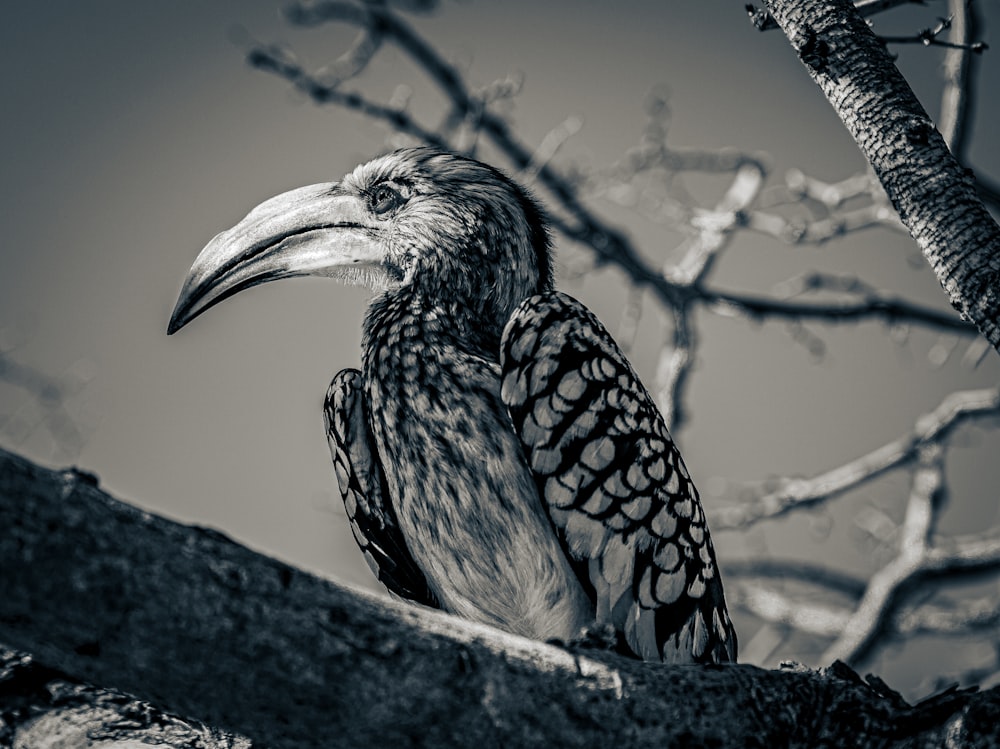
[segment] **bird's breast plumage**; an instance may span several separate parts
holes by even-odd
[[[382,465],[394,467],[386,473],[387,487],[409,549],[444,609],[532,637],[570,639],[592,620],[592,606],[555,537],[500,397],[500,363],[478,353],[476,343],[468,340],[469,323],[419,298],[396,295],[373,303],[366,322],[363,373],[372,431]]]

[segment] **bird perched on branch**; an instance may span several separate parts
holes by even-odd
[[[336,374],[325,401],[326,427],[339,485],[356,539],[373,570],[390,591],[402,597],[530,637],[573,641],[585,632],[613,628],[620,649],[647,660],[678,663],[735,661],[736,641],[701,503],[680,455],[650,395],[606,329],[581,303],[554,290],[549,237],[540,208],[526,192],[490,165],[425,147],[395,151],[358,167],[341,181],[293,190],[262,203],[235,227],[216,236],[198,256],[181,291],[167,331],[173,333],[216,303],[246,288],[278,278],[315,274],[369,286],[376,292],[364,319],[362,370],[346,369]]]

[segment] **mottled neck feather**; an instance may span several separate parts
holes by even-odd
[[[425,355],[435,348],[443,346],[495,363],[499,362],[500,339],[505,321],[484,313],[483,309],[474,309],[454,299],[444,302],[437,298],[432,300],[416,291],[404,288],[387,292],[374,299],[365,315],[362,346],[366,366],[384,358],[391,349],[394,358],[406,351],[418,356]]]

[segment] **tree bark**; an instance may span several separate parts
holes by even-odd
[[[19,749],[91,749],[96,746],[106,749],[136,749],[147,746],[176,747],[190,749],[253,749],[252,743],[247,739],[165,713],[149,704],[115,691],[92,687],[40,664],[29,656],[0,646],[0,747]]]
[[[912,707],[875,678],[865,682],[840,663],[818,672],[802,668],[768,671],[750,666],[674,667],[641,663],[598,651],[570,651],[516,637],[436,612],[348,590],[252,552],[216,532],[174,523],[112,499],[98,488],[96,477],[76,470],[55,472],[0,450],[0,640],[77,679],[123,690],[163,709],[275,747],[446,746],[928,746],[948,740],[957,748],[1000,743],[1000,688],[986,692],[950,691]],[[0,663],[0,725],[14,714],[25,716],[24,730],[38,730],[45,706],[10,708],[17,691]]]
[[[976,326],[994,348],[1000,352],[1000,228],[982,204],[970,172],[955,160],[937,129],[892,61],[887,50],[848,0],[764,0],[764,5],[782,30],[873,168],[900,217],[920,247],[955,308]]]

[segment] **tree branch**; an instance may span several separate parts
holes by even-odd
[[[871,650],[878,637],[882,634],[888,620],[897,609],[900,590],[923,570],[937,515],[935,504],[939,504],[937,496],[944,484],[943,465],[943,450],[939,444],[927,444],[918,449],[918,467],[913,477],[912,488],[901,530],[896,557],[873,575],[854,613],[844,625],[838,637],[825,652],[823,658],[833,657],[853,662],[863,659]]]
[[[76,456],[82,448],[85,440],[84,432],[67,409],[67,399],[86,382],[86,378],[79,375],[52,377],[13,359],[7,352],[0,350],[0,382],[5,382],[23,391],[39,413],[33,418],[24,416],[26,409],[22,407],[10,415],[0,413],[0,429],[16,441],[25,437],[41,425],[47,430],[57,448],[56,454],[59,459],[69,460]]]
[[[766,622],[831,640],[839,636],[852,614],[850,607],[808,601],[804,603],[800,598],[760,584],[739,582],[730,586],[727,595],[732,605],[740,607]],[[895,638],[904,638],[916,635],[954,636],[967,636],[978,631],[995,629],[1000,620],[1000,603],[988,598],[983,598],[948,606],[921,605],[901,607],[887,619],[887,634]]]
[[[783,580],[792,580],[814,586],[818,586],[829,592],[845,595],[853,599],[859,599],[864,593],[866,582],[858,577],[834,570],[824,565],[796,559],[790,560],[761,558],[757,559],[727,560],[723,568],[726,578],[775,578]]]
[[[109,749],[156,746],[184,749],[254,749],[253,743],[242,737],[164,712],[152,705],[119,692],[84,684],[66,674],[42,665],[28,655],[11,650],[0,645],[0,746],[22,749],[72,749],[76,747],[102,747]]]
[[[901,5],[916,4],[923,5],[926,0],[857,0],[854,5],[858,13],[863,17],[868,17]],[[773,30],[779,28],[778,23],[765,11],[756,9],[751,3],[744,6],[756,28],[761,31]]]
[[[289,54],[275,47],[258,46],[251,50],[247,56],[248,63],[258,69],[273,73],[285,79],[318,104],[334,104],[357,111],[375,120],[384,122],[397,130],[429,144],[444,148],[448,145],[433,131],[422,126],[403,108],[382,105],[371,101],[358,92],[345,92],[340,90],[339,83],[329,84],[310,74]]]
[[[814,506],[829,500],[892,469],[914,461],[922,447],[944,441],[957,426],[970,419],[994,417],[1000,414],[1000,390],[993,389],[954,392],[946,397],[937,408],[917,420],[914,430],[848,463],[809,479],[793,478],[782,479],[777,489],[751,501],[727,507],[720,507],[713,514],[712,527],[716,530],[743,528],[765,519],[777,518],[799,508]]]
[[[945,143],[894,64],[881,41],[876,37],[848,0],[766,0],[766,8],[781,27],[815,82],[820,86],[876,173],[896,210],[923,252],[955,308],[973,322],[995,349],[1000,350],[1000,229],[979,200],[975,181],[950,154]]]
[[[885,44],[921,44],[925,46],[941,46],[953,51],[959,50],[979,54],[989,48],[984,42],[959,41],[957,42],[940,39],[941,34],[952,27],[952,16],[945,18],[941,18],[935,26],[923,29],[912,35],[906,36],[889,36],[883,35],[879,37]]]
[[[423,744],[436,746],[697,745],[851,745],[908,746],[940,743],[947,735],[959,748],[1000,740],[1000,727],[983,717],[1000,708],[1000,688],[981,694],[952,691],[911,707],[875,678],[866,683],[840,663],[822,673],[804,669],[766,671],[749,666],[673,667],[641,663],[605,653],[572,653],[424,609],[352,592],[256,554],[211,531],[181,526],[116,501],[99,490],[94,477],[78,471],[51,472],[0,450],[0,566],[4,571],[0,610],[0,638],[75,677],[123,689],[172,712],[193,717],[278,748]]]
[[[701,301],[710,309],[719,314],[740,315],[756,320],[771,318],[798,320],[813,320],[826,323],[878,320],[890,324],[904,324],[911,323],[961,334],[970,334],[974,331],[970,324],[954,315],[935,310],[901,299],[871,294],[859,301],[819,303],[807,303],[756,295],[743,294],[712,289],[702,289]]]

